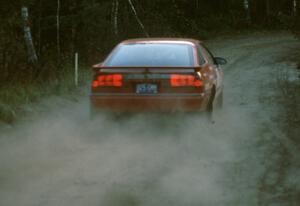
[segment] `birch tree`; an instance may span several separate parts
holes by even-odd
[[[293,15],[296,16],[297,16],[297,10],[298,4],[297,0],[293,0]]]
[[[128,0],[128,2],[136,19],[141,28],[147,37],[149,37],[149,35],[145,28],[144,24],[142,22],[138,16],[135,8],[131,0]]]
[[[249,0],[243,0],[244,8],[246,13],[246,17],[249,22],[251,20],[250,11],[249,4]]]
[[[24,24],[24,36],[27,48],[28,56],[28,61],[32,63],[36,63],[38,59],[37,57],[35,48],[33,43],[30,26],[29,25],[29,19],[28,8],[26,7],[22,7],[22,16]]]

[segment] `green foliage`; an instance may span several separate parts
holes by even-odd
[[[40,79],[44,80],[58,77],[62,64],[71,63],[75,52],[79,52],[81,61],[87,64],[92,64],[103,59],[106,54],[110,51],[117,42],[129,38],[144,37],[144,33],[136,20],[127,0],[118,0],[119,8],[116,18],[118,22],[118,35],[114,31],[114,11],[113,7],[115,0],[65,0],[61,1],[59,17],[60,29],[59,33],[61,53],[59,58],[57,52],[57,1],[35,0],[20,0],[15,1],[1,0],[0,5],[0,38],[0,81],[4,83],[13,79],[25,79],[30,82]],[[193,37],[202,39],[209,38],[211,34],[215,34],[220,32],[242,30],[252,28],[292,28],[292,0],[279,0],[275,2],[268,0],[250,0],[251,18],[250,24],[246,19],[246,12],[243,6],[243,1],[221,0],[210,1],[204,0],[132,0],[138,15],[144,24],[147,31],[153,37],[167,36],[176,37]],[[39,58],[39,64],[35,66],[28,64],[26,48],[24,42],[22,21],[20,11],[23,5],[29,7],[32,33],[34,42]],[[17,67],[19,72],[15,72]]]
[[[68,94],[78,90],[74,85],[74,76],[72,72],[73,68],[70,66],[65,66],[64,68],[56,78],[42,82],[42,81],[29,84],[28,83],[24,84],[20,82],[15,82],[7,83],[0,88],[0,121],[4,121],[8,123],[12,123],[19,115],[25,111],[29,112],[34,109],[34,103],[46,96],[53,95],[59,95],[57,96]],[[81,66],[82,69],[79,70],[79,86],[84,85],[90,78],[91,74],[89,70]]]
[[[137,21],[134,13],[127,0],[119,0],[118,14],[115,16],[114,4],[117,0],[60,0],[59,24],[60,28],[59,36],[60,42],[60,52],[58,56],[57,33],[57,0],[50,1],[46,0],[0,0],[0,116],[13,116],[15,107],[13,102],[23,103],[27,99],[32,100],[39,97],[42,91],[34,92],[33,86],[50,83],[52,91],[68,90],[66,76],[71,76],[69,68],[73,61],[75,51],[79,53],[80,61],[83,65],[90,65],[102,61],[107,54],[119,41],[130,38],[145,37],[145,33]],[[246,17],[246,13],[242,0],[216,0],[212,1],[202,0],[131,0],[138,15],[151,37],[193,37],[199,39],[205,39],[220,33],[253,29],[292,29],[300,37],[300,21],[294,17],[292,0],[249,0],[251,17],[250,22]],[[33,65],[28,62],[27,52],[24,39],[23,22],[21,16],[21,6],[29,7],[30,23],[34,43],[38,57],[38,63]],[[118,32],[116,35],[114,24],[117,19]],[[10,100],[9,94],[15,94],[16,98]],[[11,89],[15,84],[20,85],[18,89]],[[46,90],[49,87],[40,87]],[[10,90],[6,88],[10,85]],[[21,88],[31,88],[26,90]]]

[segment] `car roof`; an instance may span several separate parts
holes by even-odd
[[[123,44],[129,44],[142,43],[146,44],[147,43],[151,44],[152,43],[171,43],[169,44],[176,43],[185,44],[196,45],[200,43],[200,41],[195,39],[183,38],[139,38],[135,39],[129,39],[122,42],[120,43]]]

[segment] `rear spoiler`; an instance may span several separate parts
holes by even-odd
[[[93,71],[96,73],[100,72],[103,73],[198,73],[203,68],[201,67],[108,67],[104,66],[94,65],[93,67]]]

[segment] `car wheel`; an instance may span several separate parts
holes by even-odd
[[[214,106],[215,90],[216,89],[213,89],[210,97],[208,103],[206,111],[206,115],[209,120],[212,121],[213,121],[213,116]]]
[[[217,103],[217,107],[220,109],[222,109],[223,105],[223,90],[219,95]]]

